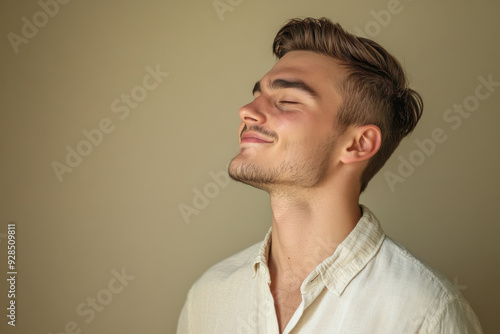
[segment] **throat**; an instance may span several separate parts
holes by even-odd
[[[287,325],[302,302],[302,296],[300,291],[301,281],[291,272],[281,274],[281,279],[276,279],[271,281],[271,292],[273,296],[274,302],[280,333],[282,333]]]

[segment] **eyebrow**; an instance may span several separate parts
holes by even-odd
[[[288,89],[286,88],[298,89],[306,93],[315,98],[318,98],[318,93],[308,85],[304,82],[299,80],[291,81],[283,79],[276,79],[269,84],[269,88],[274,90],[279,89]],[[259,80],[254,86],[252,93],[258,92],[262,93],[261,84]]]

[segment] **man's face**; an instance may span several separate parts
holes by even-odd
[[[279,185],[310,187],[317,185],[329,175],[333,167],[335,159],[335,144],[337,136],[335,130],[337,111],[341,103],[338,85],[341,80],[342,70],[334,59],[325,55],[307,51],[292,51],[283,56],[275,65],[254,87],[254,100],[241,108],[239,112],[242,122],[239,127],[240,141],[240,150],[229,166],[229,175],[234,179],[268,191]]]

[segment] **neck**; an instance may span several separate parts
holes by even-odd
[[[294,282],[302,282],[323,260],[332,255],[338,245],[343,241],[356,225],[361,216],[361,211],[358,204],[359,194],[356,190],[350,192],[348,187],[344,187],[342,192],[332,192],[331,187],[318,188],[303,190],[294,190],[274,192],[270,192],[272,213],[272,239],[269,264],[272,277],[285,273],[292,273]]]

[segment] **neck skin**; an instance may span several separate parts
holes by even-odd
[[[272,212],[272,240],[269,258],[269,266],[273,286],[297,291],[304,279],[325,259],[332,255],[336,248],[348,235],[354,228],[362,215],[358,202],[359,198],[359,188],[353,186],[353,180],[349,177],[338,175],[337,179],[312,188],[304,189],[285,189],[281,186],[279,191],[269,191],[270,195]],[[331,191],[336,188],[340,191]]]

